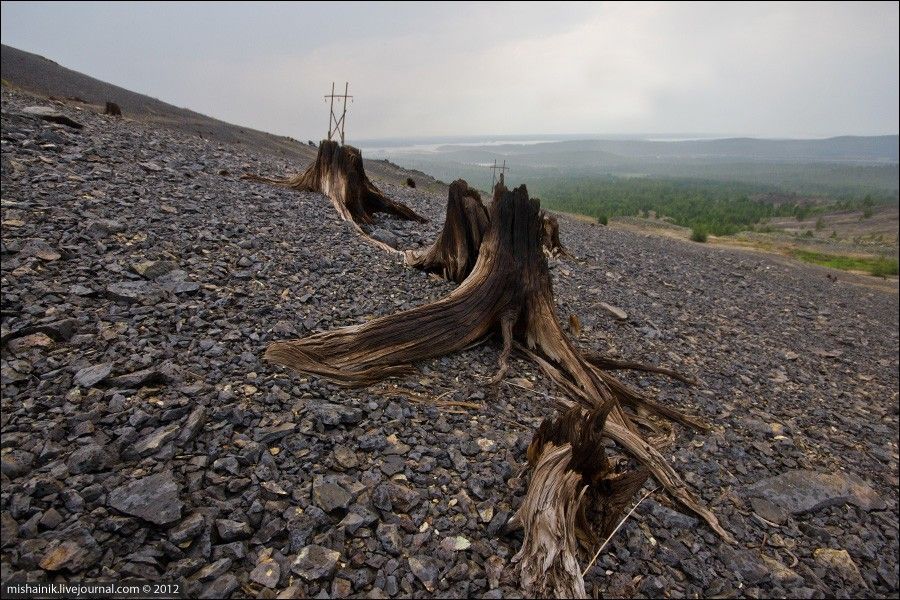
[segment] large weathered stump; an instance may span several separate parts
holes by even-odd
[[[446,279],[461,283],[470,273],[476,264],[482,242],[489,225],[488,211],[483,204],[477,191],[469,187],[465,181],[460,179],[452,183],[449,188],[445,222],[442,230],[436,241],[428,249],[408,251],[404,253],[405,261],[409,266],[440,275]]]
[[[656,404],[623,384],[584,357],[565,335],[556,317],[551,279],[542,246],[543,220],[538,200],[530,199],[524,186],[509,191],[498,185],[489,210],[489,224],[470,275],[453,292],[438,301],[362,324],[317,334],[301,339],[271,343],[265,358],[305,373],[316,374],[343,385],[365,385],[411,370],[413,362],[458,351],[493,333],[499,333],[503,343],[497,382],[504,376],[513,346],[536,362],[568,397],[563,400],[564,418],[541,427],[528,453],[533,479],[516,519],[525,529],[525,544],[518,558],[526,593],[584,596],[584,587],[578,567],[578,539],[586,537],[588,516],[600,522],[600,531],[608,530],[649,472],[680,504],[698,514],[725,539],[731,539],[711,512],[700,504],[658,450],[673,438],[659,423],[660,417],[700,425],[674,409]],[[606,460],[600,435],[610,438],[638,467],[620,471]],[[463,183],[459,182],[453,193],[465,199]]]
[[[359,225],[370,225],[374,223],[373,214],[377,212],[389,213],[402,219],[423,222],[428,221],[403,204],[392,200],[375,187],[365,173],[361,153],[357,148],[347,145],[340,145],[335,141],[323,140],[319,145],[316,161],[303,173],[287,178],[269,178],[251,174],[245,175],[241,178],[299,190],[320,192],[329,197],[341,218]]]
[[[265,357],[300,371],[317,374],[346,385],[365,385],[410,369],[413,362],[457,351],[495,331],[510,329],[515,325],[524,332],[529,328],[529,298],[536,293],[551,293],[547,290],[531,290],[531,285],[541,279],[549,286],[545,260],[539,246],[538,205],[528,199],[527,192],[523,186],[513,192],[503,191],[490,207],[490,226],[480,248],[476,263],[469,277],[448,296],[435,302],[360,325],[317,334],[303,339],[272,343]],[[544,277],[539,277],[542,262]]]

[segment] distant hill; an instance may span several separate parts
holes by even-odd
[[[165,127],[196,134],[205,138],[227,143],[242,144],[277,155],[308,161],[315,157],[316,150],[305,144],[293,139],[227,123],[184,108],[180,108],[157,99],[110,84],[64,67],[49,59],[2,44],[2,78],[4,83],[36,95],[81,102],[102,107],[108,100],[117,103],[121,108],[125,117],[157,124]]]
[[[732,138],[669,141],[642,139],[599,139],[561,140],[533,143],[447,144],[418,151],[407,149],[400,153],[386,155],[405,166],[416,168],[448,180],[459,176],[487,190],[492,177],[484,165],[506,162],[509,167],[508,181],[555,187],[568,180],[615,176],[633,178],[657,178],[735,182],[759,186],[761,190],[832,196],[875,194],[896,199],[900,181],[898,135],[880,136],[845,136],[822,139],[778,139]]]
[[[895,163],[900,159],[897,135],[880,136],[845,136],[822,139],[774,139],[740,138],[677,141],[617,140],[596,139],[549,142],[533,144],[508,144],[462,148],[450,145],[443,146],[438,150],[450,154],[481,151],[484,158],[496,156],[526,156],[536,161],[540,156],[552,161],[564,156],[567,161],[581,153],[602,155],[604,159],[615,156],[621,159],[662,160],[710,160],[730,162],[737,161],[814,162]]]

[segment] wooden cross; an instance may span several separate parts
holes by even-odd
[[[333,81],[332,87],[332,91],[330,95],[325,95],[323,98],[330,99],[330,113],[328,135],[328,141],[332,140],[333,135],[340,133],[340,141],[343,146],[344,142],[344,129],[348,98],[352,99],[354,97],[348,95],[349,82],[345,82],[345,92],[343,95],[335,94],[335,85]],[[343,107],[341,116],[338,118],[334,111],[334,98],[343,98]]]
[[[499,184],[504,184],[504,172],[510,169],[506,165],[506,160],[504,160],[502,166],[498,166],[495,159],[493,165],[488,168],[492,168],[492,185],[491,189],[493,190],[496,184],[496,177],[497,171],[501,171],[500,172]]]

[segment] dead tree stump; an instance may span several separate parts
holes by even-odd
[[[466,279],[476,264],[481,244],[489,225],[489,216],[477,191],[469,187],[465,181],[460,179],[452,183],[449,188],[445,222],[442,230],[436,241],[428,249],[408,251],[404,253],[406,265],[439,275],[447,279],[460,283]]]
[[[329,197],[341,218],[359,225],[370,225],[374,223],[373,213],[378,212],[385,212],[402,219],[423,222],[428,221],[403,204],[390,199],[374,186],[365,173],[360,151],[355,147],[339,144],[335,141],[323,140],[319,145],[316,161],[303,173],[287,178],[269,178],[251,174],[244,174],[241,178],[299,190],[320,192]]]
[[[404,252],[406,265],[439,275],[446,279],[461,283],[469,274],[476,263],[481,243],[489,225],[489,217],[477,191],[472,188],[463,180],[457,180],[451,184],[448,193],[447,211],[443,229],[437,240],[427,249]],[[557,219],[552,215],[542,210],[540,214],[541,222],[541,245],[548,256],[568,255],[559,238],[559,227]]]
[[[122,113],[121,109],[119,105],[115,103],[110,101],[106,101],[105,106],[104,114],[107,115],[121,117]]]
[[[541,242],[544,250],[549,256],[569,256],[568,252],[562,244],[559,235],[559,224],[557,218],[546,211],[541,210],[542,230]]]
[[[522,587],[534,597],[587,598],[577,558],[580,545],[589,550],[613,531],[629,502],[650,475],[644,466],[628,471],[617,471],[616,466],[607,458],[601,435],[609,409],[589,411],[574,406],[558,417],[544,420],[528,448],[528,463],[532,470],[531,483],[515,518],[521,522],[525,530],[523,546],[513,561],[519,561]]]
[[[601,521],[601,531],[609,529],[649,473],[681,504],[701,517],[726,540],[732,540],[709,510],[702,506],[659,452],[675,435],[659,421],[666,418],[701,427],[702,423],[650,401],[592,363],[568,340],[557,318],[547,260],[542,248],[543,221],[538,200],[530,199],[524,185],[510,192],[499,185],[489,210],[489,224],[470,275],[448,296],[429,304],[361,324],[269,345],[265,355],[268,360],[345,385],[365,385],[410,371],[414,362],[460,350],[493,333],[499,333],[503,344],[495,383],[504,376],[513,347],[538,364],[567,397],[562,400],[563,417],[540,428],[528,452],[533,474],[526,498],[514,519],[525,528],[525,542],[518,557],[525,593],[583,597],[585,593],[579,566],[577,541],[590,529],[583,524],[589,515]],[[608,462],[599,437],[608,436],[638,467],[621,470]],[[466,198],[462,183],[455,188],[459,198]]]

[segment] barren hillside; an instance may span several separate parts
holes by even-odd
[[[359,390],[347,390],[271,366],[260,359],[268,342],[369,319],[438,298],[455,287],[404,266],[401,260],[366,244],[336,216],[328,198],[239,180],[244,171],[281,175],[306,166],[262,146],[234,144],[151,122],[104,117],[72,102],[56,108],[85,126],[77,130],[23,113],[26,106],[48,103],[4,86],[2,124],[2,581],[139,579],[179,581],[193,597],[518,597],[521,593],[512,560],[522,537],[502,530],[526,489],[519,474],[532,433],[558,393],[531,364],[514,358],[507,381],[495,394],[485,384],[497,366],[498,344],[486,344],[418,365],[417,374]],[[826,277],[826,270],[728,250],[605,228],[560,216],[561,236],[575,257],[550,261],[559,316],[578,315],[582,331],[569,333],[583,347],[689,371],[700,381],[692,388],[650,375],[625,375],[631,383],[715,424],[703,435],[678,428],[669,459],[738,541],[730,547],[691,516],[674,511],[662,493],[652,494],[619,531],[586,576],[589,592],[607,597],[893,596],[898,593],[898,296]],[[440,230],[446,196],[393,184],[406,176],[384,164],[381,188],[431,220],[425,225],[384,218],[376,225],[405,249],[427,245]]]

